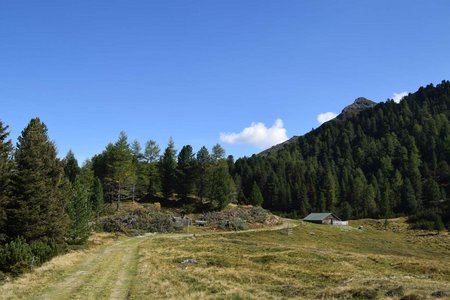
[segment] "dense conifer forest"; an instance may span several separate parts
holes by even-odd
[[[309,133],[285,145],[282,149],[237,160],[233,174],[238,187],[238,198],[240,202],[252,202],[248,199],[254,192],[256,184],[263,196],[263,207],[273,210],[288,212],[294,215],[303,216],[312,211],[336,211],[343,219],[372,217],[385,218],[401,215],[415,215],[414,219],[421,226],[442,227],[442,221],[449,223],[450,171],[449,167],[450,151],[450,81],[444,81],[437,86],[429,85],[406,97],[398,104],[391,100],[364,111],[346,121],[334,120],[326,123]]]
[[[22,132],[15,147],[9,137],[8,126],[0,121],[0,272],[18,274],[66,250],[68,245],[84,244],[98,218],[119,211],[122,201],[159,202],[164,207],[176,207],[183,213],[200,212],[223,209],[231,202],[250,204],[300,217],[312,212],[334,211],[344,219],[367,218],[386,218],[407,214],[415,227],[439,230],[450,223],[450,164],[450,81],[444,81],[437,86],[429,85],[406,97],[398,104],[390,100],[345,120],[337,119],[326,123],[309,133],[273,150],[234,161],[231,155],[226,157],[224,149],[218,143],[210,150],[203,146],[196,153],[190,145],[184,145],[178,152],[171,138],[163,152],[154,140],[149,140],[143,148],[137,141],[129,142],[126,133],[122,132],[116,142],[108,144],[103,151],[80,165],[71,150],[62,160],[57,157],[56,147],[49,137],[46,125],[38,118],[33,118]]]

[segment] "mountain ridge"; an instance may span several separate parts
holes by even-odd
[[[357,97],[352,104],[348,105],[342,110],[340,114],[331,120],[328,121],[321,124],[318,128],[320,128],[322,125],[332,121],[344,121],[354,117],[363,111],[375,107],[378,103],[368,99],[364,97]],[[288,144],[296,142],[302,135],[296,135],[281,143],[275,145],[259,153],[258,155],[262,155],[279,150]]]
[[[415,222],[419,228],[442,228],[444,223],[450,229],[450,142],[450,81],[443,81],[437,85],[430,84],[403,98],[398,104],[391,99],[377,104],[370,109],[363,109],[345,120],[329,121],[317,128],[280,146],[277,151],[270,151],[263,155],[255,155],[238,159],[234,167],[234,176],[239,184],[238,189],[238,202],[245,203],[251,199],[253,190],[259,189],[263,197],[263,208],[287,213],[293,216],[305,216],[311,212],[335,211],[343,219],[364,218],[385,218],[403,215],[411,216],[411,222]],[[363,108],[374,104],[360,98],[356,103]]]

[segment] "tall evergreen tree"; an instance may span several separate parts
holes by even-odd
[[[159,164],[161,180],[161,184],[163,195],[165,199],[169,199],[173,192],[174,192],[176,179],[176,165],[177,167],[176,158],[176,151],[173,139],[171,137],[168,144],[165,150],[163,155],[160,160]]]
[[[203,199],[206,194],[207,176],[207,172],[211,162],[211,158],[209,152],[206,147],[203,146],[197,153],[196,159],[197,171],[197,176],[198,180],[197,185],[197,192],[200,199],[203,203]]]
[[[402,210],[409,214],[413,214],[416,213],[417,207],[418,205],[414,189],[410,181],[407,177],[404,183],[402,194]]]
[[[256,182],[254,182],[250,196],[249,201],[253,206],[261,206],[264,201],[262,194]]]
[[[6,232],[5,228],[6,220],[6,214],[5,209],[8,202],[9,197],[8,192],[10,186],[10,182],[12,170],[12,163],[11,159],[12,151],[12,143],[8,138],[9,134],[8,130],[8,126],[3,124],[0,119],[0,244],[6,239]]]
[[[178,195],[182,200],[186,200],[189,194],[192,192],[194,183],[195,175],[194,170],[195,172],[195,160],[192,147],[189,145],[185,145],[180,151],[178,156],[177,165],[177,183],[176,188]]]
[[[228,171],[228,166],[226,161],[220,161],[209,169],[208,192],[208,197],[213,207],[217,209],[222,209],[226,207],[229,203],[233,201],[236,195],[236,189],[233,181]]]
[[[13,196],[6,209],[8,221],[7,227],[8,233],[11,238],[22,236],[28,241],[48,238],[59,244],[63,244],[69,221],[66,211],[67,201],[70,197],[69,185],[64,173],[61,162],[57,158],[56,147],[48,138],[46,125],[37,118],[31,120],[18,139],[17,149],[15,155],[15,172],[12,178],[12,192]]]
[[[69,180],[72,184],[74,183],[77,176],[80,172],[80,168],[74,154],[70,149],[66,156],[63,160],[64,170],[65,174]]]

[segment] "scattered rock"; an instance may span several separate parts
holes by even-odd
[[[308,232],[308,234],[313,235],[315,235],[315,233],[311,231],[312,232]]]
[[[183,266],[194,265],[198,264],[198,261],[194,259],[186,259],[184,260],[179,264]]]

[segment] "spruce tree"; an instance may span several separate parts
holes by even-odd
[[[168,145],[165,150],[163,155],[160,160],[159,164],[161,179],[161,184],[163,195],[165,199],[169,199],[173,192],[175,187],[176,173],[176,159],[175,161],[176,151],[175,146],[172,138],[170,138]]]
[[[203,203],[203,199],[206,193],[207,176],[207,172],[211,162],[211,158],[209,152],[206,147],[203,146],[197,153],[196,159],[197,173],[198,182],[197,183],[197,192],[200,199]]]
[[[407,212],[409,214],[413,214],[416,212],[418,204],[416,199],[415,192],[410,180],[407,177],[404,181],[404,184],[402,194],[402,205],[403,211]]]
[[[10,182],[12,169],[11,153],[12,155],[12,144],[10,140],[8,140],[9,133],[8,131],[8,126],[3,124],[0,119],[0,243],[6,239],[7,233],[5,229],[6,219],[6,214],[5,209],[9,198],[8,195],[8,191],[10,186]]]
[[[63,161],[64,169],[65,174],[69,180],[72,184],[74,183],[77,176],[80,172],[80,168],[74,154],[70,149]]]
[[[178,195],[182,200],[186,201],[189,193],[191,193],[193,189],[195,174],[194,175],[195,160],[192,147],[189,145],[185,145],[180,151],[178,156],[177,165],[177,183],[176,188]]]
[[[37,118],[31,120],[18,139],[17,148],[15,154],[15,172],[12,178],[12,192],[13,196],[7,206],[7,216],[8,220],[7,229],[11,238],[22,236],[28,241],[43,239],[50,239],[60,245],[64,244],[64,239],[69,221],[66,211],[67,201],[70,197],[69,184],[64,174],[61,162],[57,159],[56,146],[48,139],[47,126]]]
[[[264,201],[263,197],[259,188],[255,181],[252,186],[252,190],[250,196],[250,204],[252,204],[254,206],[261,206]]]
[[[233,201],[236,195],[236,189],[233,181],[228,171],[228,166],[226,161],[219,161],[217,164],[210,168],[209,172],[208,181],[208,192],[207,194],[213,208],[218,209],[222,209],[226,207],[229,203]]]

